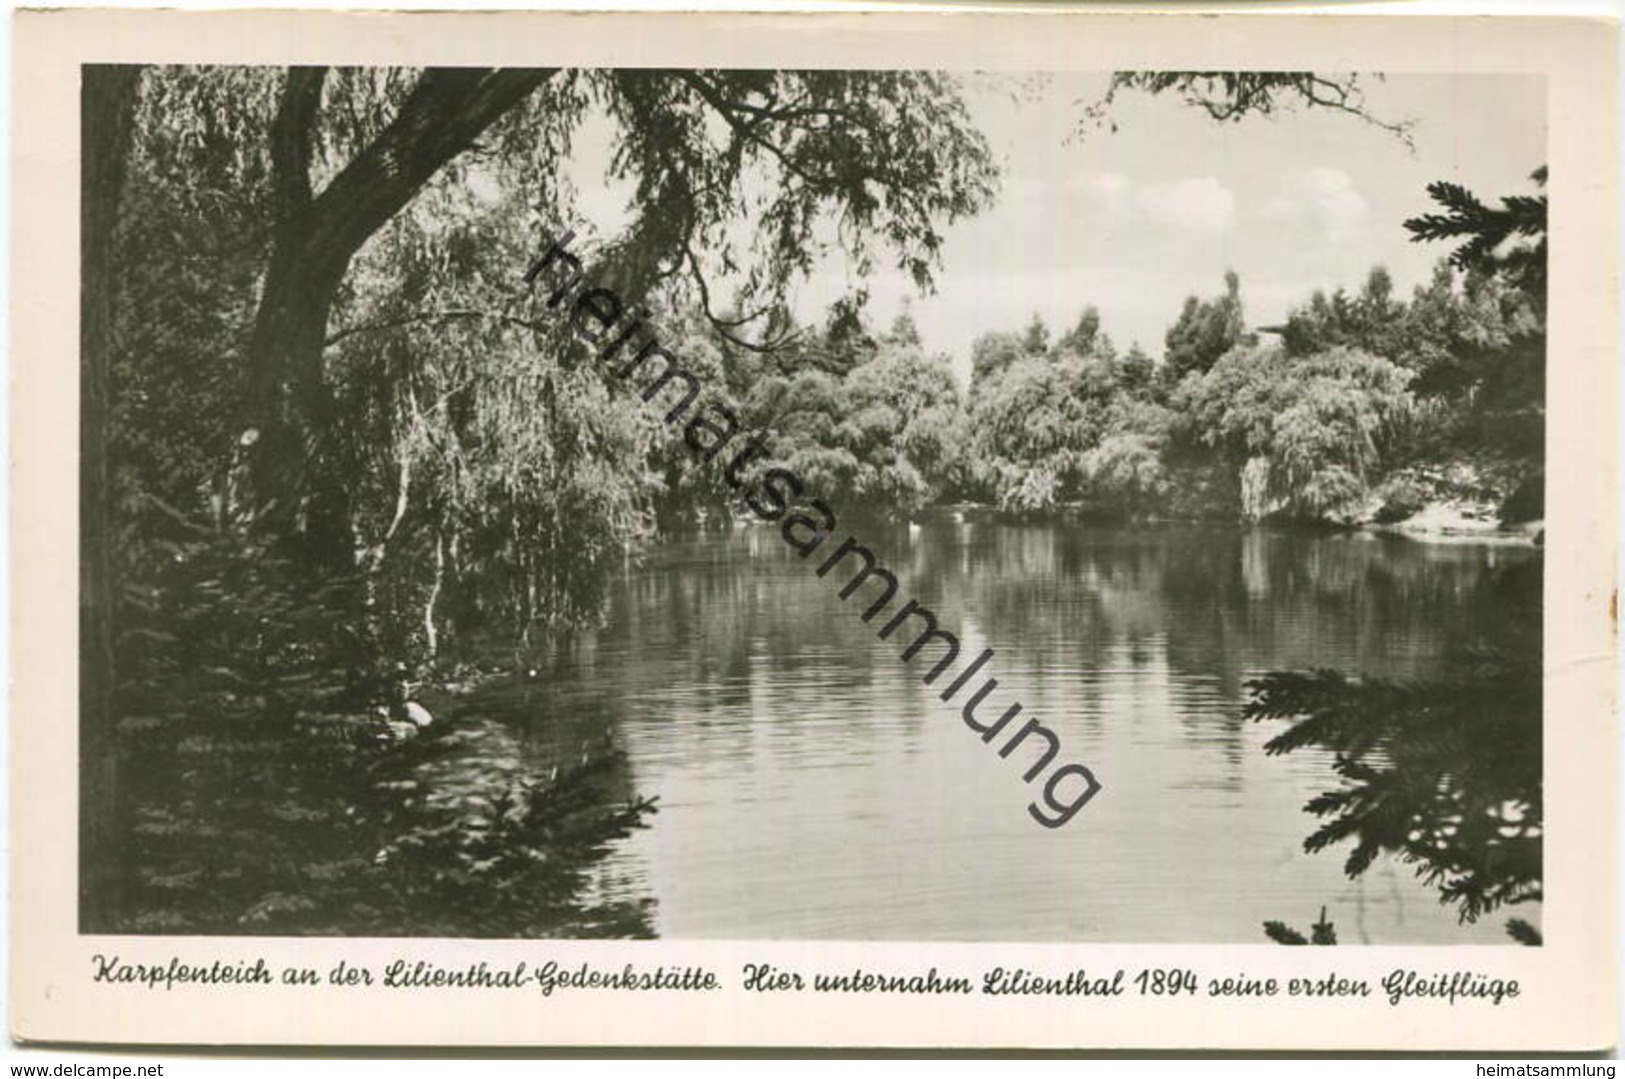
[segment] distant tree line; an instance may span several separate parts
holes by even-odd
[[[1397,523],[1433,503],[1456,502],[1510,524],[1542,515],[1544,414],[1544,283],[1527,280],[1509,263],[1441,260],[1408,300],[1398,297],[1386,269],[1375,267],[1357,290],[1315,291],[1275,326],[1248,325],[1240,280],[1230,272],[1218,296],[1187,298],[1167,331],[1160,362],[1137,343],[1119,351],[1094,307],[1085,305],[1075,324],[1056,335],[1037,314],[1022,331],[986,331],[972,345],[969,387],[959,388],[947,354],[928,355],[907,312],[883,333],[872,329],[848,300],[770,357],[694,339],[691,350],[715,357],[748,423],[775,434],[778,452],[851,505],[905,518],[935,503],[974,501],[1029,515],[1071,506],[1108,518],[1197,518],[1349,523]],[[667,484],[706,505],[706,490]]]

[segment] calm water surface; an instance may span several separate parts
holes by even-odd
[[[860,598],[839,602],[835,575],[823,581],[767,527],[666,542],[616,584],[607,626],[564,641],[523,687],[490,696],[484,706],[533,741],[581,739],[607,730],[629,756],[630,787],[660,801],[651,827],[614,847],[595,878],[602,895],[644,900],[655,933],[672,938],[750,938],[1262,942],[1260,922],[1278,918],[1307,931],[1324,904],[1346,943],[1503,943],[1502,916],[1465,928],[1403,866],[1381,861],[1355,883],[1341,873],[1346,848],[1306,855],[1301,844],[1314,825],[1301,806],[1332,783],[1329,755],[1309,750],[1271,759],[1261,748],[1283,725],[1242,721],[1245,679],[1272,668],[1330,667],[1398,678],[1430,676],[1449,649],[1506,632],[1492,573],[1540,554],[1520,547],[1217,529],[1126,530],[1074,524],[1010,525],[940,516],[917,528],[853,528],[960,639],[966,659],[991,646],[1000,707],[1016,698],[1062,737],[1062,759],[1089,765],[1105,788],[1061,830],[1041,828],[1026,811],[1040,789],[1022,782],[1027,750],[1000,760],[897,654],[858,619]]]

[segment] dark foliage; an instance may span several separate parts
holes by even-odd
[[[1335,76],[1311,72],[1163,71],[1158,72],[1116,72],[1103,99],[1087,110],[1086,116],[1097,122],[1106,122],[1117,95],[1125,90],[1172,95],[1219,122],[1238,122],[1250,116],[1273,116],[1300,106],[1346,113],[1409,141],[1409,123],[1385,120],[1367,111],[1358,75]]]
[[[248,533],[193,529],[191,538],[157,543],[163,558],[129,594],[120,665],[133,673],[121,686],[120,750],[127,762],[131,876],[118,917],[105,932],[483,936],[648,935],[645,913],[635,904],[582,905],[579,896],[586,874],[609,842],[639,826],[654,807],[625,791],[623,761],[611,746],[571,747],[552,764],[523,754],[501,726],[453,719],[420,735],[370,705],[387,694],[376,648],[359,627],[358,578],[317,584]]]
[[[1334,945],[1338,943],[1335,928],[1327,919],[1326,908],[1322,907],[1319,920],[1311,927],[1311,936],[1307,938],[1300,932],[1279,921],[1266,921],[1263,925],[1265,935],[1276,943],[1286,945]]]
[[[1408,519],[1426,507],[1431,493],[1425,486],[1408,476],[1399,476],[1382,488],[1383,501],[1373,518],[1374,522],[1380,524],[1394,523]]]
[[[1232,270],[1225,274],[1226,291],[1223,296],[1204,301],[1192,296],[1187,298],[1179,317],[1166,334],[1164,360],[1169,378],[1176,381],[1193,372],[1206,372],[1224,355],[1238,346],[1249,343],[1252,339],[1246,332],[1238,277]]]
[[[1543,942],[1542,934],[1530,924],[1522,919],[1515,918],[1507,920],[1507,928],[1508,934],[1519,943],[1526,946],[1541,946]]]
[[[1428,186],[1428,194],[1444,208],[1445,213],[1429,213],[1404,222],[1414,241],[1463,240],[1450,255],[1452,263],[1462,269],[1489,267],[1502,270],[1530,295],[1544,298],[1546,287],[1548,197],[1544,195],[1514,195],[1503,198],[1499,207],[1490,207],[1461,185],[1440,180]],[[1530,176],[1543,189],[1549,174],[1544,165]]]
[[[1304,809],[1324,821],[1303,844],[1312,853],[1346,840],[1354,843],[1344,865],[1349,877],[1358,876],[1385,852],[1415,866],[1418,877],[1438,889],[1442,902],[1456,907],[1465,922],[1503,906],[1541,899],[1541,681],[1538,666],[1525,657],[1483,654],[1463,661],[1449,679],[1425,684],[1404,684],[1374,679],[1354,679],[1334,671],[1274,672],[1252,682],[1245,716],[1254,719],[1293,719],[1293,725],[1265,745],[1271,755],[1312,747],[1331,752],[1341,785],[1310,800]]]

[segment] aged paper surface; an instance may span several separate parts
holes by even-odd
[[[1616,76],[1614,26],[1581,19],[1080,15],[646,15],[79,12],[23,13],[16,21],[12,354],[15,358],[12,1033],[23,1040],[176,1044],[957,1046],[1577,1050],[1615,1045],[1617,746],[1614,700]],[[1099,722],[1152,722],[1160,713],[1110,712],[1062,752],[1083,754],[1101,788],[1069,808],[1059,781],[1043,796],[986,747],[925,739],[872,775],[898,785],[895,793],[854,792],[829,773],[800,808],[774,810],[773,791],[810,780],[774,754],[737,756],[706,783],[633,752],[633,784],[658,776],[664,811],[618,862],[660,894],[640,931],[385,936],[316,925],[286,936],[253,933],[310,903],[278,891],[227,931],[165,933],[163,918],[82,934],[80,788],[100,773],[81,761],[77,667],[80,416],[80,72],[85,64],[281,66],[940,72],[1044,77],[1033,107],[1086,110],[1084,87],[1113,72],[1373,72],[1418,100],[1447,101],[1479,136],[1504,121],[1506,141],[1545,139],[1550,247],[1545,319],[1545,450],[1542,831],[1534,908],[1496,908],[1459,935],[1409,868],[1383,864],[1382,889],[1406,889],[1407,907],[1359,890],[1358,907],[1336,910],[1337,948],[1283,948],[1253,929],[1268,918],[1306,929],[1316,913],[1298,893],[1227,921],[1246,886],[1214,894],[1213,840],[1181,841],[1177,813],[1212,804],[1221,822],[1241,789],[1158,772],[1171,760],[1102,738]],[[1155,183],[1108,164],[1076,180],[1105,213],[1203,238],[1225,259],[1239,206],[1222,173],[1227,151],[1193,140],[1191,174]],[[1250,226],[1281,229],[1283,259],[1299,231],[1359,251],[1367,200],[1306,151],[1277,170],[1311,183],[1303,202],[1268,201]],[[695,677],[694,730],[716,708],[772,719],[773,701],[741,702]],[[754,784],[680,844],[672,840],[722,776]],[[1018,293],[1054,269],[1034,255],[1032,277],[989,264],[983,291]],[[1291,817],[1264,824],[1287,858],[1313,826],[1285,791]],[[829,640],[846,642],[862,628],[828,589]],[[1232,733],[1237,770],[1266,769],[1261,740]],[[1500,928],[1514,914],[1537,922],[1541,946],[1517,947]],[[1516,117],[1485,117],[1484,86],[1523,104]],[[1083,847],[1077,835],[1132,826],[1119,847]],[[834,847],[827,875],[794,876],[795,863]],[[820,816],[819,790],[865,811]],[[937,286],[976,261],[947,250]],[[1248,655],[1226,669],[1252,677],[1276,660]],[[1034,620],[1052,613],[1040,589],[1018,601]],[[1304,279],[1295,299],[1359,280]],[[1336,847],[1309,857],[1318,872],[1347,856]],[[909,815],[918,802],[944,807],[924,825]],[[697,753],[730,754],[741,743],[710,740]],[[1242,562],[1269,561],[1264,548],[1242,544]],[[761,859],[717,862],[755,845]],[[1442,179],[1477,189],[1467,169]],[[1013,678],[1041,677],[1012,657]],[[1310,573],[1331,573],[1318,546]],[[190,887],[186,874],[147,887]],[[564,260],[535,267],[548,283]],[[679,610],[681,589],[658,601]]]

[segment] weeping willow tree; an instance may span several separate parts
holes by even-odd
[[[130,868],[118,851],[139,851],[128,888],[87,876],[87,928],[333,924],[300,888],[337,900],[336,873],[379,881],[367,858],[378,837],[358,815],[375,776],[371,707],[464,626],[562,629],[596,617],[603,577],[642,534],[661,484],[655,428],[557,324],[539,325],[523,303],[521,278],[544,231],[557,234],[569,219],[571,140],[588,126],[608,144],[607,178],[630,190],[630,226],[592,252],[618,291],[660,313],[692,312],[707,334],[744,354],[778,344],[789,284],[836,245],[865,273],[884,257],[925,286],[941,250],[941,227],[987,202],[996,174],[950,77],[913,73],[172,67],[87,78],[87,459],[97,462],[85,495],[93,602],[86,623],[90,675],[84,724],[99,776],[87,789],[85,864]],[[534,848],[544,834],[585,851],[636,822],[620,809],[567,822],[546,783],[506,792],[512,808],[460,823],[461,834],[503,831]],[[332,837],[329,859],[312,861],[298,835]],[[398,790],[371,822],[400,819]],[[487,857],[464,885],[492,884]]]
[[[331,73],[317,69],[288,72],[271,129],[272,247],[246,362],[256,440],[252,472],[257,503],[280,505],[285,527],[304,532],[314,551],[340,562],[350,554],[343,537],[351,512],[343,488],[345,413],[338,399],[344,388],[327,345],[341,298],[341,286],[358,284],[351,265],[373,236],[403,226],[402,210],[432,184],[494,184],[499,200],[533,209],[497,225],[522,244],[538,242],[535,226],[561,222],[558,180],[573,134],[588,121],[610,132],[609,178],[631,188],[633,220],[626,234],[613,240],[619,294],[644,299],[654,289],[686,289],[721,337],[756,348],[771,344],[787,285],[818,262],[828,223],[861,274],[883,249],[922,286],[928,283],[940,249],[942,225],[982,207],[995,175],[984,142],[971,127],[953,80],[928,73],[719,72],[430,70],[419,73]],[[468,278],[469,261],[451,259],[433,297],[401,292],[402,315],[435,325],[440,305],[501,311],[489,262]],[[379,267],[378,282],[409,282],[410,267]],[[462,242],[488,245],[463,217]]]
[[[865,273],[883,256],[928,286],[946,224],[985,205],[996,174],[950,78],[929,73],[298,69],[149,69],[135,88],[137,187],[119,222],[130,264],[119,299],[128,327],[125,410],[114,430],[137,451],[130,485],[176,518],[201,512],[248,523],[291,559],[329,576],[414,565],[413,575],[439,589],[462,567],[512,568],[511,599],[519,623],[577,620],[593,610],[592,583],[613,554],[647,528],[649,428],[558,330],[525,318],[517,281],[542,234],[565,226],[571,194],[564,179],[574,136],[585,124],[610,137],[606,177],[631,191],[631,225],[596,252],[618,291],[671,315],[696,310],[713,337],[745,351],[775,344],[787,287],[834,243]],[[419,612],[424,634],[436,636],[434,614]]]
[[[1189,374],[1173,396],[1186,439],[1222,456],[1240,475],[1241,511],[1250,520],[1282,515],[1317,520],[1356,516],[1378,478],[1385,455],[1414,405],[1408,386],[1413,373],[1387,360],[1344,346],[1296,358],[1277,345],[1233,349],[1205,372]]]

